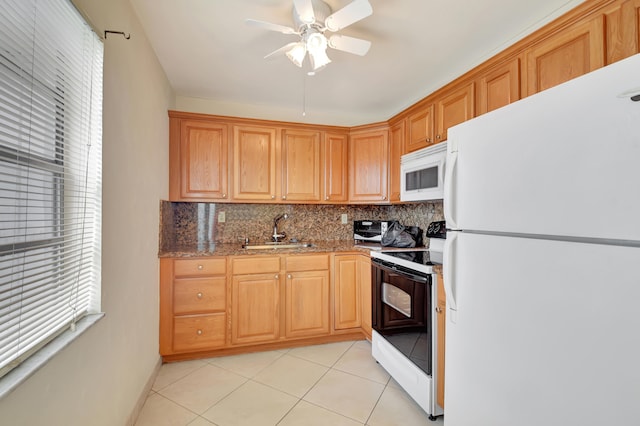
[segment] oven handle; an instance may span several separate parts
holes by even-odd
[[[414,275],[407,271],[394,268],[390,266],[385,263],[383,263],[379,260],[375,259],[372,263],[377,267],[409,278],[415,281],[426,283],[428,282],[428,278],[418,275]]]
[[[455,288],[455,277],[453,274],[453,265],[451,261],[455,247],[455,243],[458,237],[457,232],[449,232],[445,241],[443,257],[443,276],[446,300],[450,313],[449,317],[452,323],[456,323],[457,313],[457,303],[454,290]]]

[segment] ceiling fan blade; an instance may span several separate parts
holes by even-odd
[[[299,19],[306,24],[313,24],[315,21],[315,17],[311,0],[294,0],[294,7]]]
[[[300,34],[292,28],[281,25],[268,22],[251,19],[245,19],[245,23],[249,25],[259,27],[267,30],[279,32],[286,34]]]
[[[293,43],[288,43],[288,44],[264,56],[264,59],[267,59],[273,56],[280,55],[278,54],[283,54],[294,47],[294,46],[298,44],[298,42],[291,42]]]
[[[331,36],[328,41],[328,45],[332,48],[338,50],[358,55],[363,56],[367,53],[371,45],[370,41],[352,37],[340,35],[335,34]]]
[[[348,26],[369,16],[374,12],[368,0],[354,0],[353,2],[329,16],[325,21],[325,26],[329,31],[336,32]]]

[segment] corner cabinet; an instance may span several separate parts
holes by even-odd
[[[353,132],[350,136],[349,147],[349,201],[357,203],[388,203],[388,157],[389,153],[388,130],[386,129]]]
[[[228,126],[223,123],[170,117],[170,183],[169,188],[171,200],[226,200],[229,194],[228,179]]]
[[[339,254],[334,256],[333,274],[333,284],[334,322],[333,327],[335,331],[344,331],[352,329],[360,329],[370,339],[372,326],[371,313],[372,302],[371,289],[371,263],[368,255],[360,254]]]

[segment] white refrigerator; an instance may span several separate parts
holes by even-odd
[[[444,426],[640,426],[640,98],[640,54],[619,62],[454,127],[449,132],[444,207],[448,229],[444,259],[444,277],[447,299]]]

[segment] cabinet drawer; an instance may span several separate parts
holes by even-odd
[[[218,311],[224,311],[226,304],[226,281],[225,277],[210,277],[212,278],[189,279],[175,279],[174,284],[173,312],[177,315],[203,313]]]
[[[259,257],[251,256],[253,257],[232,258],[232,270],[234,275],[239,275],[259,273],[268,273],[272,272],[276,273],[280,271],[280,257]]]
[[[196,350],[204,350],[224,346],[225,342],[225,334],[226,316],[223,312],[218,314],[203,315],[174,318],[174,325],[173,348],[176,352]]]
[[[176,259],[174,262],[174,276],[192,276],[215,275],[224,275],[226,272],[226,258],[200,258],[198,259]]]
[[[320,270],[329,270],[329,256],[325,254],[319,255],[304,255],[288,256],[286,259],[286,271],[289,272],[303,271]]]

